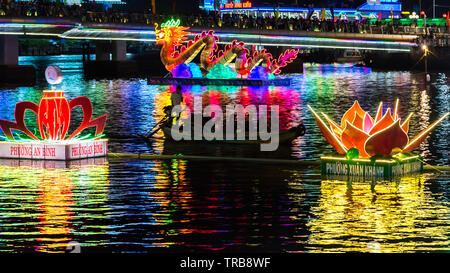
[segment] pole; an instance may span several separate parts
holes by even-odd
[[[427,50],[425,50],[425,75],[427,76],[428,75],[427,70],[427,57],[428,53],[427,55]]]
[[[435,17],[435,0],[433,0],[433,20]]]
[[[156,5],[155,0],[151,0],[152,8],[152,12],[154,16],[156,13]]]
[[[428,67],[427,63],[428,53],[428,46],[425,45],[424,47],[425,49],[425,55],[424,59],[425,58],[424,62],[425,68],[425,82],[429,82],[430,81],[430,77],[428,73]]]

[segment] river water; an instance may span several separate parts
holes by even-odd
[[[164,160],[153,161],[132,159],[110,159],[43,168],[35,163],[4,160],[0,161],[0,252],[65,252],[68,243],[80,245],[82,252],[204,252],[208,251],[245,252],[397,252],[448,251],[450,247],[450,174],[441,172],[431,172],[389,181],[341,181],[321,176],[318,169],[295,165],[243,162]],[[408,137],[413,137],[450,109],[449,72],[435,73],[433,78],[437,85],[423,85],[423,74],[408,72],[378,72],[349,64],[321,65],[305,64],[305,75],[289,75],[293,81],[291,87],[244,88],[221,87],[184,88],[183,93],[186,102],[200,96],[205,104],[279,104],[282,126],[289,127],[303,122],[307,129],[306,135],[297,139],[290,145],[284,145],[274,152],[260,152],[258,147],[204,144],[200,145],[168,143],[160,139],[145,143],[136,136],[152,128],[163,115],[162,108],[170,102],[170,86],[148,86],[145,79],[121,80],[87,80],[83,77],[81,56],[55,56],[51,57],[20,57],[20,64],[35,64],[39,72],[37,86],[0,90],[0,119],[14,120],[14,103],[27,100],[39,103],[43,89],[50,88],[43,78],[43,71],[47,65],[58,65],[63,69],[64,81],[56,88],[64,91],[67,99],[88,95],[94,106],[94,118],[108,112],[108,120],[105,134],[110,139],[109,148],[111,152],[174,154],[316,160],[322,155],[332,153],[332,148],[322,136],[306,104],[338,121],[356,99],[363,108],[374,116],[379,101],[384,101],[385,108],[393,106],[396,98],[400,99],[399,116],[404,117],[413,112]],[[450,120],[446,119],[417,150],[428,164],[450,166],[449,136]],[[74,108],[71,130],[81,121],[81,112]],[[36,117],[28,113],[25,118],[29,125],[35,122]]]

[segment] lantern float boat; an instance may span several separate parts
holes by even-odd
[[[250,144],[248,145],[267,143],[272,140],[262,140],[257,138],[253,140],[249,138],[248,131],[242,140],[234,136],[230,139],[225,138],[221,140],[216,139],[213,141],[206,139],[203,135],[201,139],[196,140],[193,134],[189,139],[184,138],[180,141],[187,142],[205,143],[224,144]],[[296,126],[286,130],[279,130],[278,142],[281,144],[286,144],[290,143],[295,139],[305,134],[305,128],[303,124],[300,124]],[[163,134],[164,132],[165,139],[169,140],[173,140],[171,129],[172,129],[170,124],[167,124],[162,127]]]
[[[225,45],[224,49],[219,50],[217,43],[219,39],[212,30],[195,35],[194,39],[186,42],[189,27],[180,26],[180,20],[171,19],[161,25],[160,29],[155,24],[156,43],[163,46],[160,52],[161,60],[167,70],[172,74],[172,78],[148,78],[148,84],[153,85],[212,85],[255,86],[278,85],[290,85],[290,78],[278,78],[274,76],[280,74],[282,68],[293,61],[299,53],[299,49],[288,49],[276,59],[264,49],[251,52],[246,48],[244,43],[235,40],[230,44]],[[191,63],[195,57],[200,54],[200,64]],[[234,67],[229,66],[234,60]]]
[[[410,140],[408,136],[409,124],[412,114],[402,120],[398,114],[399,102],[397,98],[393,112],[389,107],[383,115],[383,102],[380,103],[375,118],[361,108],[357,100],[353,105],[343,116],[340,124],[336,123],[324,113],[318,114],[308,105],[309,110],[311,111],[322,134],[333,147],[339,155],[321,157],[322,174],[331,175],[341,175],[346,176],[351,175],[364,176],[365,178],[376,177],[390,178],[423,171],[423,163],[419,155],[412,153],[426,138],[433,129],[450,114],[447,113]]]
[[[18,102],[15,107],[15,122],[0,119],[0,127],[4,134],[4,141],[0,141],[0,158],[19,159],[62,160],[67,160],[82,159],[96,157],[103,157],[107,155],[107,139],[102,139],[103,133],[106,123],[107,115],[92,119],[93,109],[91,101],[86,97],[78,97],[68,101],[64,96],[64,92],[54,89],[45,91],[39,105],[29,101]],[[76,107],[81,107],[83,114],[83,118],[81,124],[68,136],[68,132],[71,120],[70,112]],[[47,67],[46,74],[47,81],[51,84],[57,84],[61,82],[62,76],[59,67]],[[25,123],[25,114],[26,110],[30,110],[36,114],[36,123],[40,138],[30,130]],[[89,127],[95,127],[96,130],[94,135],[81,135],[82,132]],[[14,135],[13,130],[21,132],[21,135]]]

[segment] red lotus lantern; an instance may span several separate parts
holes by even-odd
[[[78,97],[68,101],[64,96],[64,92],[53,89],[44,91],[43,96],[39,104],[27,101],[17,103],[15,109],[15,121],[0,120],[0,127],[6,137],[7,141],[0,142],[0,158],[24,159],[65,160],[81,159],[95,157],[107,156],[107,139],[100,139],[105,127],[107,118],[106,114],[92,120],[93,110],[91,101],[86,97]],[[62,73],[58,66],[49,66],[44,73],[49,84],[55,85],[61,83],[62,79]],[[67,137],[68,132],[71,120],[71,110],[79,106],[83,112],[83,118],[81,123],[75,131]],[[36,114],[36,121],[38,129],[40,133],[40,138],[31,132],[25,124],[25,114],[26,110],[30,110]],[[95,133],[92,138],[90,135],[80,136],[81,132],[90,127],[96,127]],[[23,133],[31,139],[20,139],[16,140],[13,134],[13,129]]]
[[[69,104],[63,94],[63,91],[44,91],[44,96],[41,101],[38,108],[37,121],[39,129],[42,139],[59,140],[64,139],[68,130],[70,122],[70,109]]]
[[[82,131],[90,127],[96,127],[96,131],[94,138],[103,133],[106,124],[107,114],[95,119],[92,119],[93,110],[91,101],[86,97],[78,97],[68,102],[64,96],[62,91],[44,91],[44,95],[39,105],[28,101],[17,103],[15,110],[15,122],[0,119],[0,127],[5,135],[10,140],[15,140],[11,130],[20,131],[35,140],[39,140],[26,126],[24,121],[25,111],[30,110],[37,114],[37,123],[41,136],[41,140],[50,140],[54,141],[61,140],[68,140],[72,139]],[[71,110],[78,106],[82,107],[83,113],[83,119],[80,125],[70,136],[65,138],[70,124],[70,116]]]

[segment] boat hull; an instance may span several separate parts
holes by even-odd
[[[284,78],[268,80],[248,79],[219,79],[197,78],[155,78],[152,77],[148,78],[148,85],[193,85],[208,86],[212,85],[221,86],[288,86],[291,84],[291,80],[288,78]]]
[[[268,143],[272,140],[262,140],[258,139],[254,140],[247,139],[239,140],[239,139],[207,140],[203,138],[199,140],[193,139],[193,135],[190,139],[183,139],[179,141],[186,142],[204,142],[220,144],[248,144],[252,145],[257,144]],[[289,143],[298,137],[304,135],[305,131],[305,127],[301,124],[288,130],[281,130],[279,133],[279,144]],[[171,127],[162,127],[162,130],[166,139],[170,141],[176,141],[172,137],[171,131]]]

